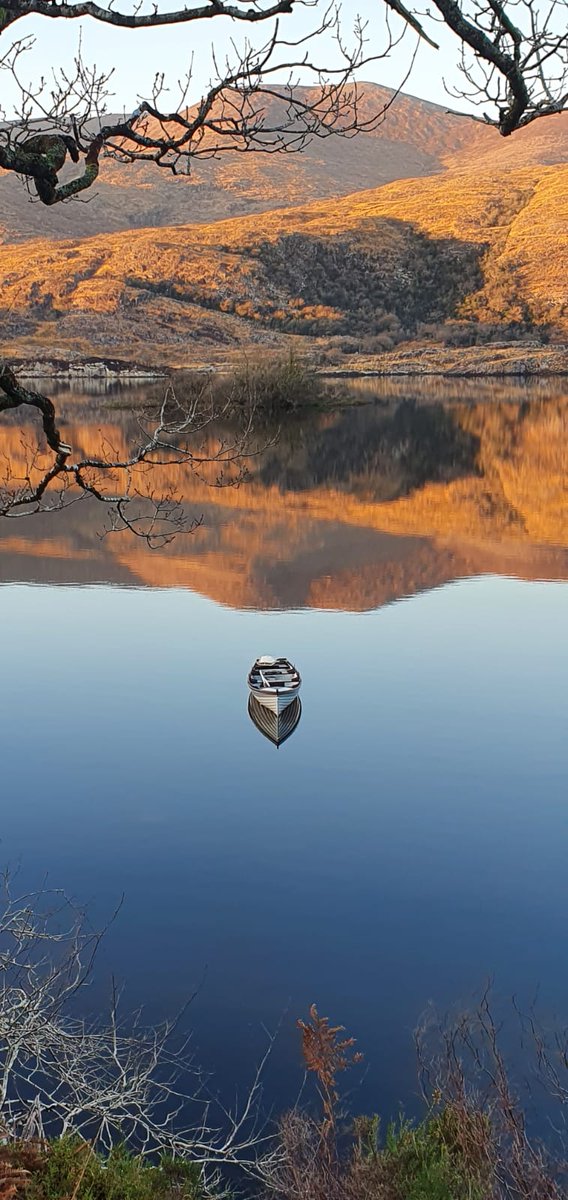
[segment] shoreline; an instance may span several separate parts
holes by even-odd
[[[350,363],[323,364],[317,361],[317,347],[304,356],[321,379],[423,378],[506,379],[522,381],[568,376],[568,344],[544,345],[529,341],[454,348],[428,344],[407,344],[379,355],[355,355]],[[185,373],[223,376],[232,373],[240,359],[204,362],[201,358],[194,364],[166,366],[159,364],[93,355],[81,358],[19,357],[10,360],[14,371],[23,379],[41,379],[74,382],[96,381],[105,384],[148,382],[171,379]]]
[[[389,379],[412,378],[437,379],[507,379],[524,381],[551,378],[560,378],[568,376],[568,367],[564,369],[543,369],[536,371],[508,370],[490,370],[476,371],[471,369],[467,370],[438,370],[426,371],[418,368],[378,370],[333,370],[317,371],[319,378],[340,379]]]
[[[358,356],[352,365],[320,369],[317,373],[338,377],[381,377],[466,378],[470,379],[507,378],[523,381],[533,379],[568,376],[568,346],[564,344],[548,345],[527,339],[523,342],[498,342],[486,345],[454,348],[428,343],[403,345],[380,356]]]
[[[45,358],[11,359],[10,364],[16,375],[23,379],[43,379],[73,382],[96,381],[115,383],[126,381],[143,382],[170,378],[174,369],[136,362],[93,356],[74,360]]]

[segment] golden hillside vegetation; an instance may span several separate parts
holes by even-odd
[[[512,323],[528,328],[548,323],[564,335],[568,318],[568,166],[548,166],[485,174],[459,171],[417,180],[404,180],[350,196],[287,209],[205,225],[142,230],[58,243],[44,241],[4,246],[0,261],[4,348],[10,353],[65,355],[70,352],[102,352],[124,358],[187,364],[200,355],[214,362],[240,346],[282,344],[285,337],[320,338],[349,335],[374,339],[375,349],[388,349],[402,337],[414,336],[423,323],[440,323],[461,315],[505,328]]]
[[[173,177],[145,162],[124,167],[112,159],[104,160],[95,203],[59,205],[49,210],[36,203],[29,203],[20,181],[0,171],[0,240],[19,240],[43,236],[59,239],[146,226],[164,226],[209,221],[287,205],[302,204],[313,198],[335,196],[382,185],[395,179],[428,175],[445,170],[447,162],[458,163],[461,153],[470,156],[477,146],[482,153],[491,154],[503,142],[495,132],[448,113],[444,108],[402,94],[388,113],[388,119],[373,132],[357,138],[315,140],[303,155],[221,155],[217,160],[193,161],[190,176]],[[391,90],[367,83],[360,106],[362,121],[379,112],[392,97]],[[528,130],[514,140],[516,154],[529,155],[514,162],[558,162],[567,159],[560,136],[555,135],[557,157],[531,158],[532,135]],[[271,124],[278,120],[274,102],[267,116]],[[309,88],[298,90],[309,98]]]
[[[217,160],[193,161],[190,176],[173,177],[144,162],[125,167],[111,159],[104,160],[94,203],[59,205],[47,210],[37,203],[29,203],[20,182],[0,171],[0,241],[23,240],[45,236],[55,240],[143,227],[206,222],[286,206],[302,205],[313,199],[335,197],[380,186],[398,179],[424,177],[450,170],[508,170],[526,166],[559,164],[568,161],[568,118],[566,114],[535,123],[505,141],[494,130],[449,112],[445,108],[402,94],[389,110],[384,121],[372,132],[355,138],[315,140],[302,155],[221,155]],[[393,98],[391,90],[366,83],[360,106],[361,119],[367,120]],[[277,120],[276,112],[266,113],[271,123]]]

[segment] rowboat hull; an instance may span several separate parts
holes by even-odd
[[[258,703],[277,715],[283,712],[286,708],[292,704],[297,697],[300,689],[300,685],[294,688],[278,690],[256,689],[249,684],[249,689],[250,693]]]

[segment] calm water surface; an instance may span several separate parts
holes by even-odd
[[[155,1019],[174,1011],[200,983],[191,1014],[196,1052],[226,1094],[247,1079],[268,1027],[284,1022],[267,1083],[268,1099],[281,1103],[293,1097],[300,1075],[293,1022],[312,1001],[356,1036],[367,1058],[358,1103],[363,1108],[411,1103],[416,1090],[411,1030],[429,999],[443,1007],[472,995],[492,973],[498,991],[531,997],[538,985],[546,1012],[561,1011],[567,988],[568,739],[567,734],[568,618],[567,399],[540,393],[498,395],[462,407],[423,396],[400,416],[401,397],[298,428],[238,493],[193,496],[206,515],[204,530],[158,555],[124,540],[100,540],[101,510],[80,504],[66,513],[2,527],[0,603],[4,633],[0,735],[3,781],[2,862],[19,862],[25,883],[44,876],[88,903],[94,920],[107,918],[124,892],[123,909],[107,935],[87,1002],[95,1008],[106,994],[111,971],[125,982],[127,1001]],[[302,718],[293,736],[277,751],[254,727],[247,714],[246,671],[258,653],[287,654],[303,672]],[[83,429],[125,421],[94,402]]]

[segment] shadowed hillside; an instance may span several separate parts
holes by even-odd
[[[399,182],[344,198],[265,214],[205,225],[142,231],[54,244],[46,242],[4,247],[1,260],[3,346],[9,354],[105,353],[117,357],[184,365],[200,358],[221,361],[241,346],[281,346],[289,336],[308,339],[350,335],[373,340],[370,347],[377,352],[415,334],[421,323],[437,324],[455,316],[497,327],[529,329],[550,325],[562,334],[568,329],[568,237],[568,167],[524,168],[503,176],[460,173]]]

